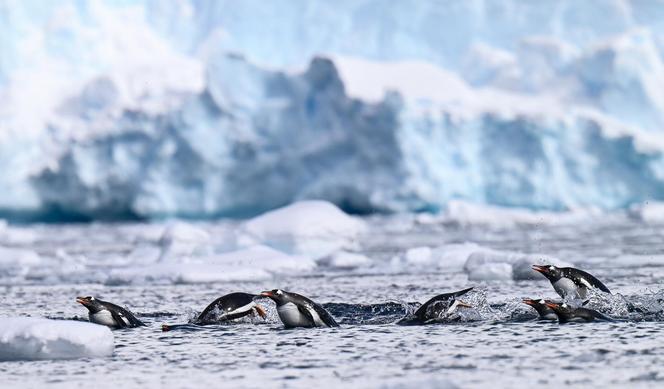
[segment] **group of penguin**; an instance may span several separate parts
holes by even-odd
[[[285,328],[306,327],[338,327],[339,325],[329,312],[319,304],[300,294],[275,289],[255,294],[236,292],[220,297],[207,306],[192,323],[196,325],[216,324],[230,321],[251,315],[263,318],[267,316],[264,308],[255,301],[261,298],[269,298],[275,303],[278,315]],[[533,265],[533,269],[546,277],[551,283],[555,291],[562,297],[564,301],[558,301],[539,299],[524,299],[523,302],[536,310],[541,320],[557,320],[561,323],[574,322],[585,322],[599,320],[613,321],[613,319],[595,310],[585,307],[584,301],[591,289],[610,294],[609,289],[594,276],[582,270],[570,267],[558,267],[551,265]],[[448,322],[460,319],[458,310],[464,308],[473,308],[470,304],[463,302],[460,297],[471,291],[473,287],[462,290],[438,295],[425,302],[415,312],[400,320],[398,324],[406,325],[425,324],[436,322]],[[146,325],[128,310],[112,303],[89,297],[78,297],[76,301],[88,309],[89,318],[91,322],[115,328],[137,327]],[[172,330],[176,326],[162,325],[162,331]],[[579,304],[568,303],[564,300],[579,301]]]

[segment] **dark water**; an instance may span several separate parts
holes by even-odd
[[[664,317],[662,313],[664,264],[657,263],[664,241],[661,228],[624,223],[593,227],[571,226],[499,230],[437,226],[371,236],[362,250],[373,259],[386,262],[397,251],[424,244],[474,241],[491,248],[552,253],[562,257],[565,252],[605,282],[615,294],[592,297],[592,306],[622,321],[563,325],[535,320],[534,312],[519,301],[525,297],[556,297],[547,281],[469,281],[464,271],[380,271],[380,267],[365,272],[320,269],[307,275],[280,277],[267,281],[184,285],[110,285],[72,281],[5,282],[0,288],[0,316],[42,316],[60,319],[86,319],[86,311],[73,301],[76,295],[96,295],[131,308],[149,326],[142,328],[114,331],[116,349],[112,358],[0,363],[0,387],[96,387],[100,388],[137,387],[246,387],[250,388],[373,387],[397,388],[480,387],[553,387],[562,384],[575,387],[661,387],[664,383]],[[256,292],[277,287],[302,293],[323,304],[339,320],[341,328],[283,330],[271,301],[262,302],[269,312],[268,320],[248,319],[232,324],[185,328],[162,333],[161,324],[185,323],[216,297],[234,291]],[[434,294],[470,287],[477,287],[466,299],[476,308],[463,311],[462,322],[421,326],[399,326],[394,323]],[[123,233],[105,237],[102,233],[97,239],[124,244]],[[45,238],[32,243],[45,253],[54,245]],[[78,232],[68,232],[72,243],[87,227],[76,227]],[[634,255],[652,256],[652,260],[634,262]],[[89,251],[100,250],[101,245],[89,245]],[[101,264],[95,271],[105,272]]]

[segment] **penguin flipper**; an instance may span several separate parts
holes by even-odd
[[[591,274],[582,270],[576,269],[584,278],[588,280],[589,285],[588,286],[599,289],[600,290],[607,293],[611,293],[610,291],[601,281]]]
[[[329,327],[339,327],[339,325],[336,321],[331,315],[328,311],[318,304],[314,303],[313,308],[324,323]]]
[[[110,311],[113,320],[116,324],[116,327],[119,328],[124,328],[128,326],[124,319],[124,317],[117,313],[113,311]]]
[[[308,306],[299,304],[297,304],[297,308],[298,310],[302,315],[306,317],[307,321],[309,321],[310,322],[312,327],[316,327],[316,323],[314,318]]]
[[[129,326],[132,327],[146,326],[146,324],[141,321],[134,316],[132,312],[126,309],[122,309],[121,313],[124,318],[126,318],[129,323]]]

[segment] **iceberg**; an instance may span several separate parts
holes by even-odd
[[[249,241],[253,239],[261,243],[292,254],[309,256],[315,260],[331,254],[343,248],[351,248],[356,238],[367,229],[364,223],[359,219],[349,216],[331,203],[322,201],[302,201],[263,214],[247,221],[244,226],[244,240]]]
[[[282,4],[248,1],[183,0],[174,5],[153,1],[85,2],[67,0],[45,6],[40,1],[23,1],[2,9],[8,16],[0,21],[0,100],[0,163],[7,174],[0,176],[0,215],[11,220],[66,220],[249,217],[301,200],[326,200],[351,213],[454,211],[454,201],[551,211],[624,209],[639,202],[664,200],[664,91],[664,43],[660,4],[635,1],[525,3],[521,1],[384,2],[344,0],[330,4],[298,0]]]
[[[111,356],[114,350],[114,338],[109,328],[100,325],[83,322],[67,320],[56,320],[27,317],[13,317],[9,318],[0,318],[0,361],[65,359],[92,358]]]

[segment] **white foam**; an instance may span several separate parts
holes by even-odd
[[[28,360],[67,359],[91,357],[103,357],[112,355],[114,350],[114,337],[110,330],[104,326],[83,322],[67,320],[53,320],[40,318],[20,317],[0,318],[0,361]]]
[[[249,242],[261,243],[291,254],[304,255],[317,260],[343,248],[352,248],[355,240],[366,228],[364,222],[348,215],[331,203],[324,201],[301,201],[276,210],[265,213],[246,222],[240,243],[245,244]]]

